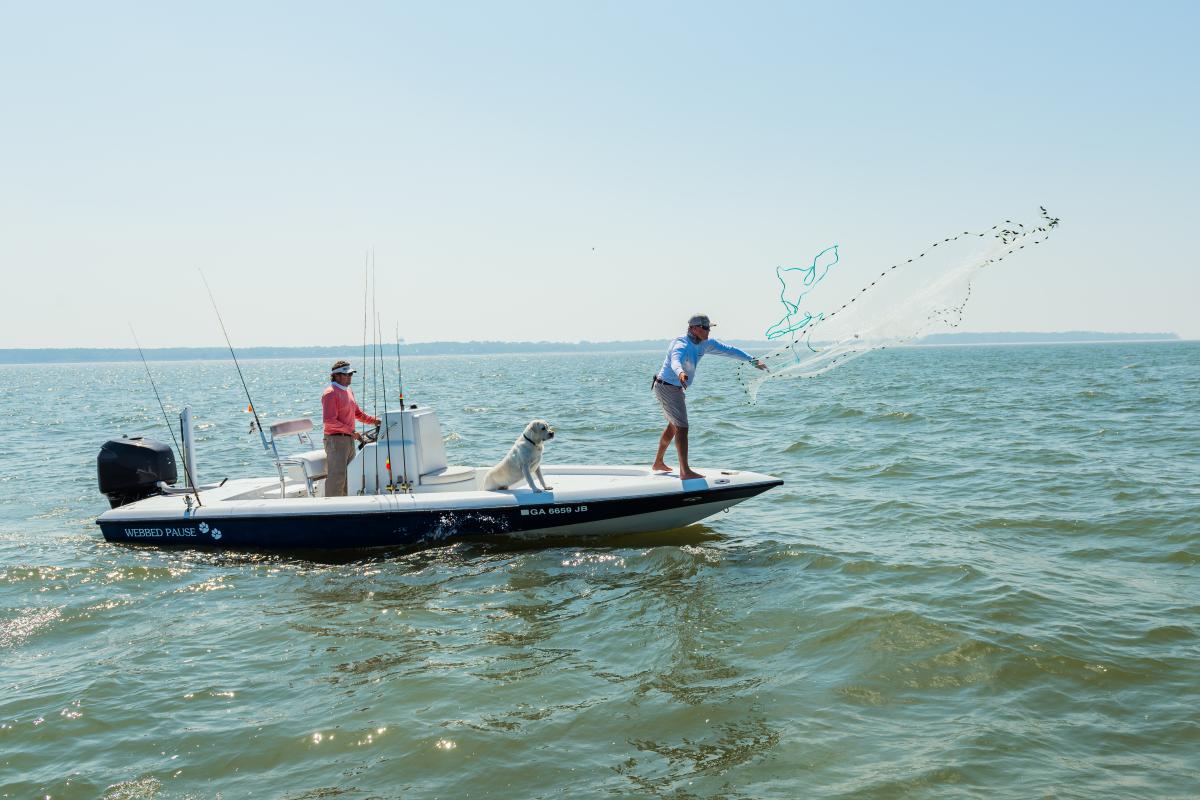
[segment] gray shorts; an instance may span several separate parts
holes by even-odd
[[[688,428],[687,410],[683,388],[655,380],[652,384],[652,390],[659,403],[668,422],[679,428]]]

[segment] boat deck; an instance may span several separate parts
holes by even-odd
[[[675,473],[653,473],[648,467],[572,465],[542,468],[551,491],[536,492],[523,481],[506,490],[484,490],[480,487],[487,468],[477,468],[475,480],[428,490],[419,487],[410,493],[390,493],[331,498],[307,496],[304,483],[292,481],[285,483],[285,500],[280,502],[280,483],[277,476],[229,480],[220,487],[200,490],[200,506],[188,512],[186,494],[153,496],[107,512],[103,516],[108,520],[184,515],[211,517],[234,515],[297,515],[390,512],[423,509],[473,509],[555,505],[691,493],[775,480],[767,476],[737,470],[701,469],[704,478],[681,481]],[[451,489],[460,485],[471,488]]]

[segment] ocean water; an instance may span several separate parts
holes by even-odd
[[[767,383],[754,407],[736,389],[732,363],[710,356],[690,393],[693,463],[754,469],[783,477],[786,485],[681,532],[574,543],[459,542],[420,552],[358,552],[314,560],[287,555],[107,545],[92,521],[108,506],[96,489],[95,456],[103,440],[126,432],[170,440],[140,364],[0,367],[0,797],[107,798],[597,798],[1198,797],[1200,785],[1200,343],[919,348],[878,352],[814,380]],[[493,463],[531,417],[545,417],[559,428],[548,462],[649,463],[662,423],[647,386],[661,353],[404,359],[408,399],[439,408],[452,463]],[[169,410],[190,403],[197,417],[200,479],[269,473],[231,363],[151,364]],[[315,413],[327,364],[284,359],[243,363],[257,407],[268,420]],[[371,375],[358,374],[359,400],[372,404]],[[385,376],[394,394],[395,358]]]

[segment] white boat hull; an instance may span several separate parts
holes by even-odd
[[[237,480],[199,493],[199,506],[179,494],[153,496],[105,512],[97,521],[108,541],[164,545],[195,545],[276,550],[422,546],[464,536],[591,537],[669,530],[692,524],[783,483],[772,476],[733,470],[701,469],[706,478],[683,481],[673,474],[652,473],[647,467],[556,466],[543,469],[551,491],[537,492],[524,485],[500,491],[482,491],[482,469],[464,491],[436,491],[329,498],[308,496],[304,483],[287,482],[280,497],[280,481],[270,478]]]

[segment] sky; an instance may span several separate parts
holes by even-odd
[[[781,313],[774,267],[802,264],[835,242],[848,275],[870,274],[952,232],[983,229],[1005,219],[1034,220],[1044,204],[1062,225],[1037,251],[980,274],[962,328],[969,331],[1168,331],[1200,339],[1198,261],[1192,235],[1200,209],[1200,50],[1193,45],[1200,4],[1153,3],[1108,7],[1093,3],[518,2],[514,3],[30,3],[0,0],[0,267],[9,299],[0,318],[0,347],[130,347],[132,325],[144,347],[219,346],[224,341],[200,276],[206,275],[234,345],[337,345],[362,342],[365,262],[374,253],[375,305],[385,337],[411,341],[468,340],[601,341],[670,338],[698,311],[711,315],[722,338],[759,339]]]

